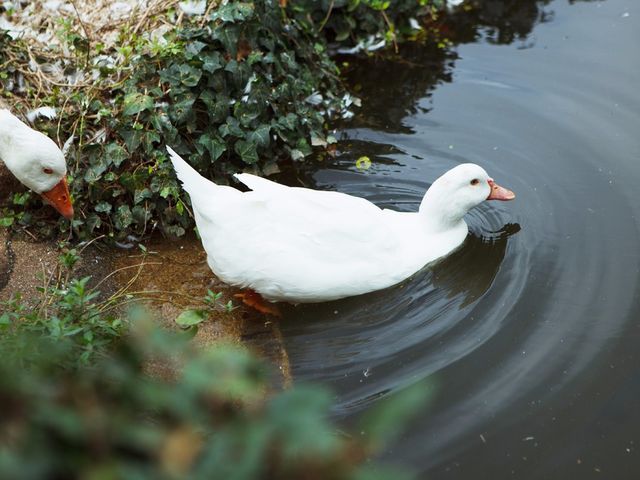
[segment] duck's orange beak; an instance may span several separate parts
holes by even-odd
[[[63,178],[59,183],[50,190],[41,194],[44,200],[56,209],[61,215],[70,220],[74,217],[74,210],[72,205],[66,178]]]
[[[497,200],[506,201],[511,200],[515,198],[515,193],[505,188],[498,185],[491,179],[489,179],[488,182],[491,190],[487,200]]]

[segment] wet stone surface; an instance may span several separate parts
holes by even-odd
[[[149,300],[147,304],[161,323],[170,328],[176,328],[175,320],[180,313],[187,309],[200,309],[204,308],[203,299],[209,290],[215,293],[222,293],[219,306],[198,327],[198,331],[194,339],[197,345],[205,347],[219,341],[233,342],[243,345],[269,361],[274,367],[274,384],[287,386],[291,382],[288,357],[283,345],[278,321],[241,306],[233,296],[238,290],[227,286],[216,278],[206,263],[206,256],[197,238],[190,237],[176,241],[158,239],[146,245],[147,253],[136,251],[115,254],[114,268],[118,273],[115,279],[120,286],[129,285],[129,291]],[[228,313],[224,306],[231,299],[235,308]]]
[[[129,251],[108,249],[103,246],[91,246],[82,253],[81,260],[74,269],[74,277],[92,276],[89,286],[99,283],[103,298],[118,295],[131,294],[140,297],[159,322],[169,328],[178,328],[174,320],[186,309],[205,307],[203,300],[209,290],[222,293],[219,308],[212,310],[207,319],[199,325],[194,340],[198,346],[205,348],[220,341],[236,343],[245,346],[267,360],[273,367],[273,386],[288,386],[291,382],[288,357],[283,345],[278,322],[238,304],[232,295],[238,291],[218,281],[207,265],[205,255],[197,239],[191,238],[175,242],[159,239],[148,245],[148,253],[143,255],[139,250]],[[14,233],[3,227],[0,231],[0,302],[9,300],[18,293],[27,304],[35,297],[36,289],[52,279],[56,272],[59,254],[55,241],[38,242],[21,233]],[[236,307],[228,313],[224,306],[230,299]]]

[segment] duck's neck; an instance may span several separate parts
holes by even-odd
[[[9,146],[10,139],[6,136],[6,132],[0,129],[0,163],[4,163],[7,167],[7,168],[11,169],[10,161],[8,162],[5,160],[8,158]]]
[[[443,232],[467,227],[463,217],[467,213],[468,209],[459,204],[456,198],[451,198],[442,187],[435,182],[426,193],[419,207],[419,214],[423,222],[431,232]]]
[[[0,109],[0,159],[12,172],[19,168],[18,162],[20,155],[11,154],[20,149],[16,147],[16,140],[23,135],[24,125],[6,109]]]

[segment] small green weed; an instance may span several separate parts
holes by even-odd
[[[75,348],[67,350],[77,364],[84,365],[93,361],[95,356],[105,353],[120,337],[126,325],[115,312],[109,299],[102,299],[99,291],[89,287],[90,277],[72,278],[72,270],[80,258],[76,249],[63,249],[63,253],[59,257],[59,266],[52,276],[43,280],[43,286],[37,289],[38,295],[27,300],[22,295],[18,295],[6,302],[0,302],[0,345],[6,350],[24,347],[17,339],[29,334],[55,341],[68,340]]]

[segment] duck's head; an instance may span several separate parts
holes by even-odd
[[[448,171],[434,182],[427,192],[420,207],[420,211],[426,211],[430,215],[438,215],[446,222],[458,222],[471,209],[486,200],[500,200],[505,201],[515,199],[515,194],[511,191],[498,185],[481,166],[470,163],[459,165]]]
[[[18,119],[7,110],[0,109],[0,157],[15,177],[28,188],[42,196],[45,201],[50,204],[61,214],[66,218],[71,219],[74,213],[66,180],[66,164],[63,153],[51,139],[42,133],[32,129]]]

